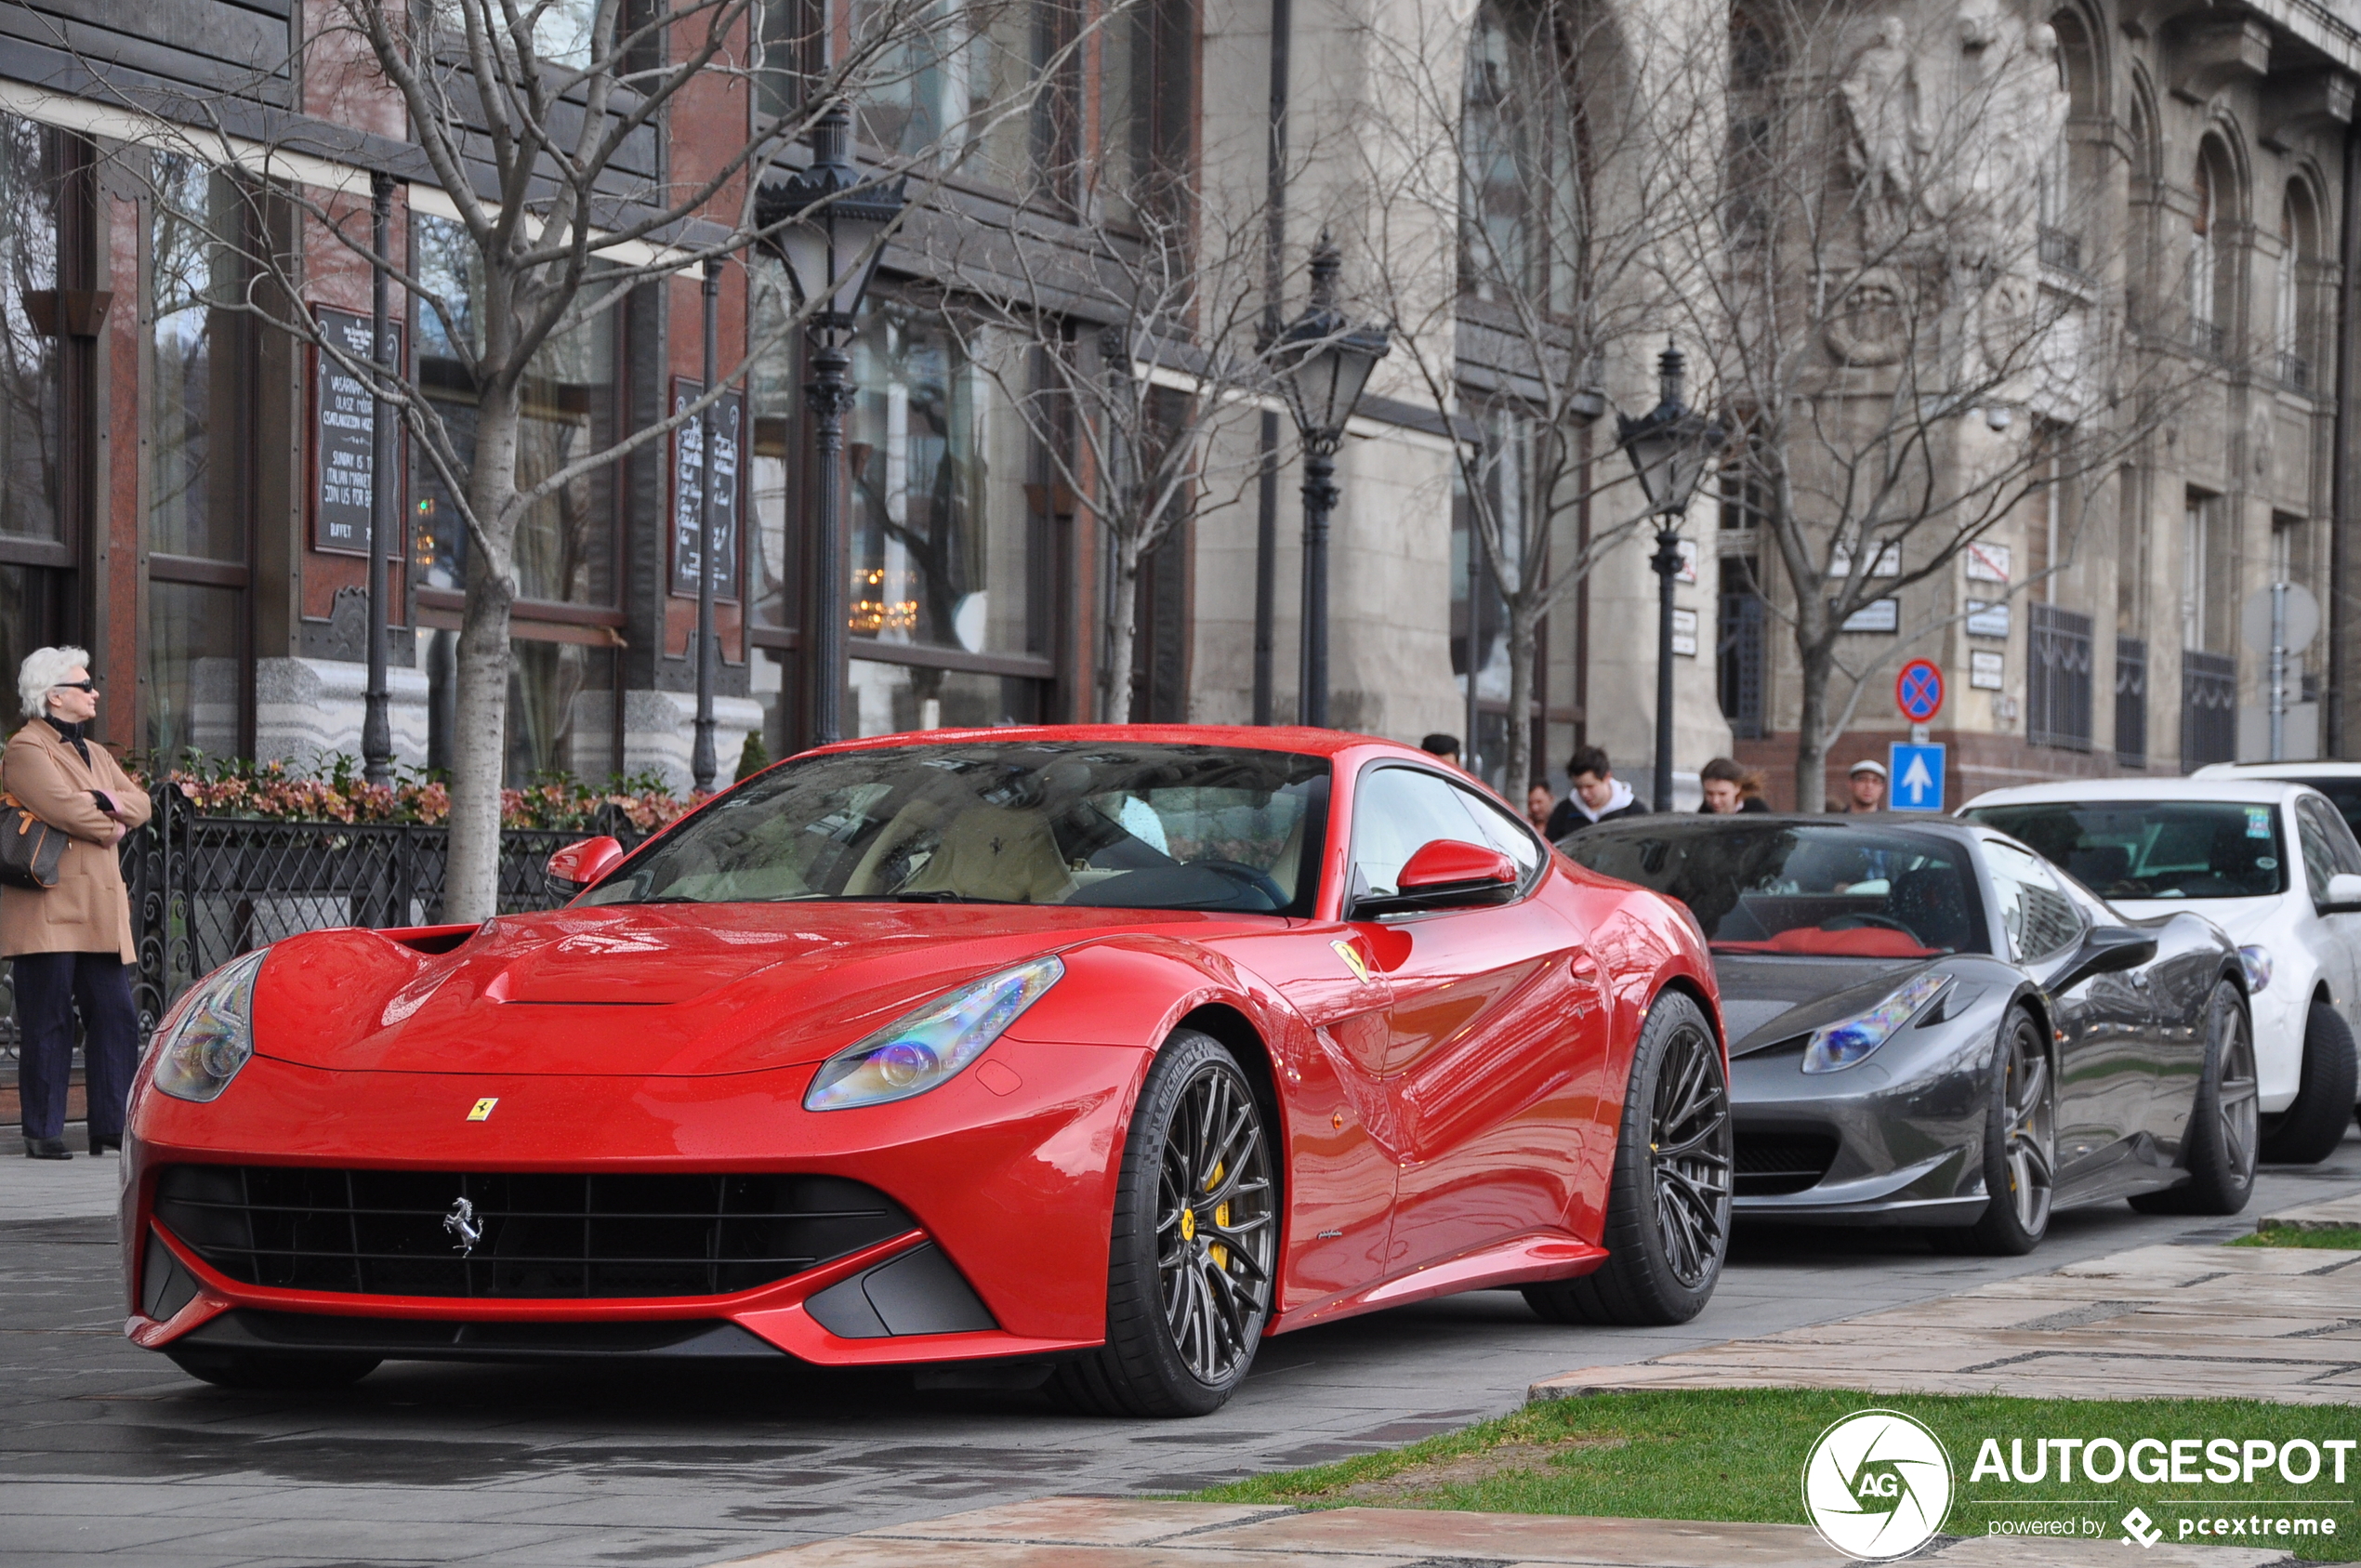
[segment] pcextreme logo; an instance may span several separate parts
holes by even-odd
[[[1937,1534],[1953,1501],[1953,1471],[1946,1450],[1932,1430],[1909,1416],[1892,1410],[1871,1409],[1852,1414],[1828,1427],[1817,1439],[1806,1459],[1802,1478],[1803,1504],[1814,1527],[1834,1548],[1856,1560],[1878,1561],[1905,1556]]]

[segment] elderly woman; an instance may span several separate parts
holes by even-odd
[[[62,1136],[77,1007],[86,1034],[88,1148],[93,1154],[121,1148],[127,1094],[137,1062],[137,1016],[128,983],[136,955],[127,899],[115,847],[123,836],[149,821],[151,803],[107,751],[86,732],[99,705],[86,651],[52,646],[33,651],[21,664],[18,688],[27,719],[0,753],[0,784],[18,803],[69,837],[54,888],[0,887],[0,954],[13,960],[22,1126],[28,1158],[70,1159]]]

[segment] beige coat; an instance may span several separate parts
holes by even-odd
[[[57,886],[44,890],[0,885],[0,956],[46,952],[118,952],[125,963],[136,962],[137,955],[125,889],[113,839],[115,823],[102,812],[89,791],[105,790],[136,829],[152,816],[151,801],[97,741],[88,741],[89,763],[46,721],[36,719],[22,725],[0,753],[0,785],[41,820],[69,835]]]

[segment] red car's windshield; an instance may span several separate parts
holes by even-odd
[[[1035,742],[918,744],[821,755],[787,763],[732,791],[645,849],[584,897],[587,903],[770,902],[818,900],[1020,903],[1303,915],[1315,900],[1330,768],[1322,758],[1208,745]]]
[[[1780,824],[1732,817],[1666,824],[1612,824],[1578,833],[1561,846],[1580,863],[1680,899],[1696,916],[1713,953],[1906,959],[1988,950],[1966,844],[1947,837],[1841,823]]]

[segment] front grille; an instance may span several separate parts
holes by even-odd
[[[1801,1192],[1820,1182],[1836,1158],[1838,1140],[1825,1134],[1754,1133],[1738,1132],[1735,1137],[1734,1153],[1734,1195],[1742,1197],[1779,1195]]]
[[[722,1295],[762,1286],[917,1228],[909,1215],[875,1189],[838,1178],[779,1174],[661,1175],[420,1172],[177,1165],[161,1172],[155,1213],[159,1220],[224,1276],[242,1283],[289,1289],[403,1297],[504,1298],[656,1298]],[[463,1251],[457,1217],[463,1198],[481,1236]]]

